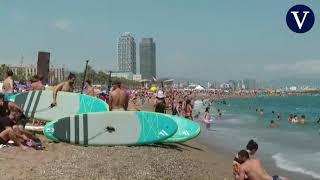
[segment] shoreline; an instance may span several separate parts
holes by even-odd
[[[257,158],[262,160],[262,163],[266,169],[268,173],[272,175],[277,174],[281,176],[287,177],[290,179],[311,179],[309,180],[317,179],[308,174],[306,174],[298,171],[306,171],[302,169],[295,169],[298,168],[290,165],[290,164],[286,166],[291,166],[291,171],[279,167],[272,156],[273,154],[268,153],[264,148],[262,145],[257,155]],[[214,136],[214,132],[212,132],[212,135],[204,135],[205,132],[203,132],[198,139],[199,139],[199,141],[205,145],[210,149],[214,149],[216,152],[224,154],[225,154],[227,157],[230,153],[232,157],[236,152],[245,147],[245,144],[242,144],[241,147],[239,145],[238,149],[228,147],[228,146],[223,145],[223,141],[214,141],[218,139],[217,138],[213,139],[210,139],[210,136]],[[218,107],[213,104],[212,106],[213,108],[217,108]],[[240,99],[238,98],[231,98],[234,99]],[[281,163],[285,163],[287,162],[283,162]],[[239,98],[242,99],[244,98]],[[250,137],[248,140],[249,141]]]

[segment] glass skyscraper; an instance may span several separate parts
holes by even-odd
[[[143,38],[139,45],[140,63],[140,73],[143,79],[147,79],[151,80],[154,78],[156,78],[156,46],[154,42],[153,43],[153,38]]]
[[[133,37],[130,33],[126,32],[119,37],[117,46],[118,50],[118,67],[119,71],[124,72],[131,72],[134,74],[136,74],[136,45],[135,41]]]

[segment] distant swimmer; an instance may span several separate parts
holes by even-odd
[[[316,122],[316,123],[320,125],[320,117]]]
[[[298,117],[297,115],[294,115],[292,121],[293,124],[295,124],[299,122]]]
[[[221,110],[220,109],[216,110],[218,111],[218,117],[221,118],[222,116]]]
[[[239,180],[249,179],[256,180],[287,180],[287,178],[276,175],[272,176],[267,173],[260,160],[255,159],[251,159],[249,158],[249,154],[246,150],[242,150],[238,153],[239,157],[239,161],[241,165],[240,164],[239,173]]]
[[[289,123],[292,123],[293,119],[293,114],[290,114],[288,118]]]
[[[283,118],[279,115],[277,115],[277,119],[278,121],[282,119]]]
[[[263,116],[264,112],[264,110],[262,109],[260,109],[260,115]]]
[[[301,125],[305,125],[306,123],[306,119],[305,115],[302,115],[299,121],[299,122]]]
[[[275,115],[275,111],[272,111],[272,114]]]
[[[279,126],[274,122],[276,121],[272,120],[271,119],[269,127],[272,128],[278,128]]]
[[[53,93],[53,101],[51,105],[51,107],[53,107],[57,105],[56,99],[57,97],[58,92],[61,91],[69,92],[73,92],[74,88],[74,83],[75,85],[76,78],[75,74],[71,73],[70,73],[68,77],[68,80],[65,82],[63,82],[57,85],[54,90]]]

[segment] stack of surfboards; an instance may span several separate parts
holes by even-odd
[[[24,111],[27,117],[33,118],[45,121],[49,121],[45,127],[35,129],[42,129],[45,136],[50,139],[56,141],[87,146],[90,145],[137,145],[162,142],[169,143],[185,142],[198,136],[200,132],[200,126],[196,123],[181,117],[151,112],[136,112],[132,111],[120,112],[108,112],[109,109],[107,104],[99,99],[93,97],[75,93],[59,92],[57,96],[57,106],[51,108],[52,96],[52,91],[29,91],[31,92],[22,93],[16,96],[14,100]],[[29,129],[33,129],[30,125]]]

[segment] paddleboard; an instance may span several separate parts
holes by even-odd
[[[22,108],[26,116],[30,118],[34,118],[39,120],[50,121],[55,119],[59,119],[73,114],[79,114],[93,112],[104,112],[109,110],[108,104],[97,98],[77,93],[62,92],[62,91],[58,92],[57,97],[57,106],[51,108],[50,106],[53,100],[53,91],[29,91],[16,95],[14,101],[18,106]]]
[[[171,118],[175,121],[178,126],[178,130],[177,131],[174,135],[169,138],[164,140],[163,142],[168,143],[173,143],[184,142],[195,138],[200,134],[201,130],[201,128],[198,123],[195,122],[185,118],[178,116],[166,115]]]
[[[88,145],[139,145],[160,142],[172,136],[177,130],[177,125],[173,120],[173,119],[163,114],[148,112],[142,112],[127,111],[123,112],[111,112],[93,113],[69,116],[47,123],[43,131],[45,136],[52,140],[87,146]]]

